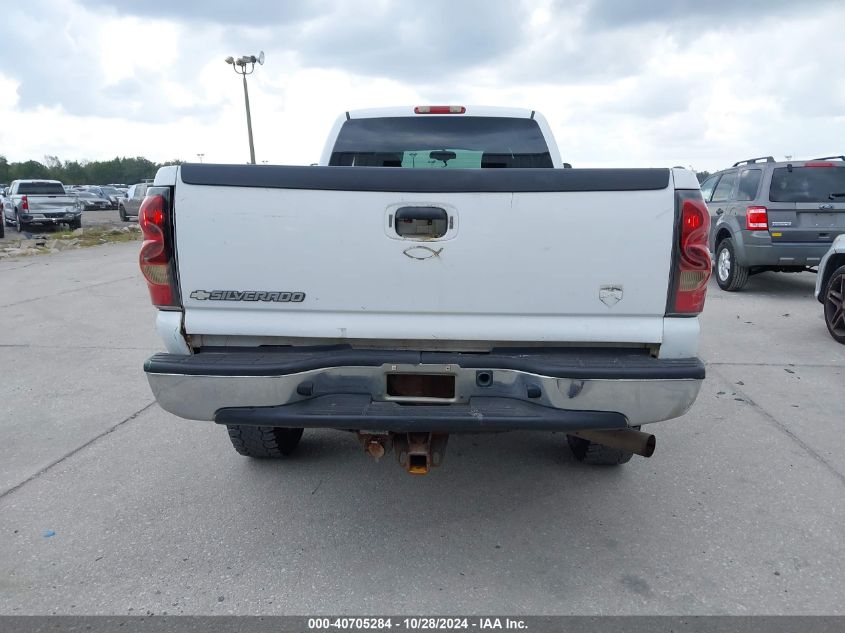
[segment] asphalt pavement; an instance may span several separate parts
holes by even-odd
[[[223,429],[213,424],[180,420],[156,407],[142,371],[142,360],[161,347],[153,328],[154,313],[136,265],[137,242],[0,262],[0,614],[319,614],[323,613],[704,614],[845,614],[845,441],[842,399],[845,385],[845,348],[830,339],[813,295],[814,274],[753,276],[743,293],[723,293],[713,284],[703,316],[702,353],[709,374],[696,404],[684,418],[647,427],[659,437],[656,455],[618,468],[589,468],[572,460],[563,434],[521,433],[451,437],[444,465],[425,478],[408,476],[391,458],[373,464],[347,433],[307,430],[297,454],[287,461],[254,461],[234,453]]]

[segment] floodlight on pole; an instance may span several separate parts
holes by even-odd
[[[204,163],[203,162],[204,153],[198,153],[196,154],[198,158],[200,163]]]
[[[234,71],[242,76],[244,91],[245,105],[250,156],[250,164],[256,164],[252,130],[251,117],[246,75],[254,73],[255,64],[263,65],[265,57],[262,50],[257,57],[254,55],[246,55],[236,59],[231,56],[225,58],[225,62],[233,67]]]

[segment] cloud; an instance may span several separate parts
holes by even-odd
[[[242,0],[235,2],[227,0],[84,0],[80,4],[95,11],[105,10],[118,15],[129,15],[146,19],[157,19],[190,23],[210,23],[222,25],[249,26],[262,27],[269,24],[275,26],[300,22],[330,10],[331,3],[324,0],[309,0],[305,2],[293,2],[287,1],[267,2],[263,0]]]
[[[206,153],[206,160],[245,160],[243,96],[240,81],[223,62],[224,56],[267,52],[267,63],[248,78],[258,153],[268,160],[304,163],[314,161],[336,114],[355,107],[443,102],[520,106],[541,110],[550,122],[568,160],[578,165],[692,164],[709,169],[744,155],[828,153],[830,139],[845,138],[845,82],[839,81],[839,62],[819,44],[839,41],[838,25],[845,23],[845,5],[838,1],[698,1],[520,0],[509,2],[429,0],[423,3],[377,0],[365,4],[334,0],[291,3],[138,0],[35,0],[6,8],[0,46],[1,58],[14,61],[0,69],[0,147],[11,158],[33,158],[47,152],[71,159],[143,154],[160,159]]]
[[[338,3],[333,12],[308,24],[293,41],[305,66],[339,68],[356,73],[408,81],[446,80],[465,70],[479,66],[495,65],[522,46],[525,35],[521,26],[528,16],[524,5],[514,2],[491,5],[487,0],[466,0],[459,2],[444,0],[430,0],[417,3],[374,3],[364,12],[358,3]]]
[[[813,12],[818,6],[838,4],[838,0],[803,0],[799,2],[792,0],[675,0],[668,2],[661,0],[595,0],[588,5],[585,23],[588,28],[598,30],[609,28],[625,28],[657,23],[667,26],[689,25],[694,22],[696,30],[703,31],[744,27],[753,29],[755,24],[760,18],[789,13],[804,15]],[[566,7],[567,2],[557,2],[560,8]],[[695,36],[694,32],[687,35]]]
[[[48,0],[35,0],[25,6],[11,8],[4,15],[4,22],[16,26],[5,30],[0,40],[0,57],[16,61],[3,69],[16,83],[17,106],[23,110],[34,110],[41,107],[56,108],[71,115],[108,117],[150,121],[187,116],[201,116],[208,111],[201,99],[182,105],[162,98],[157,89],[158,80],[175,72],[177,78],[189,83],[190,74],[173,62],[180,57],[180,41],[184,37],[181,27],[175,23],[100,17],[77,5],[52,2]]]

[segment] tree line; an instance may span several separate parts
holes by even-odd
[[[143,157],[116,157],[110,160],[100,161],[61,161],[57,156],[45,156],[43,162],[32,160],[21,162],[8,162],[5,156],[0,155],[0,183],[8,183],[17,179],[48,179],[60,181],[64,184],[92,184],[101,185],[111,183],[119,183],[132,184],[153,178],[158,168],[164,165],[180,164],[184,161],[174,160],[158,164]]]

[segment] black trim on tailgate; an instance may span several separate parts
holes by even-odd
[[[380,366],[386,364],[453,364],[466,369],[511,369],[551,377],[585,379],[704,379],[705,373],[704,364],[697,358],[661,360],[651,357],[646,350],[605,348],[599,349],[567,348],[498,348],[483,354],[353,349],[346,345],[329,346],[260,348],[207,348],[195,355],[156,354],[145,362],[146,373],[163,374],[219,376],[278,376],[331,367],[358,366]]]
[[[456,192],[551,192],[661,190],[669,186],[669,170],[661,168],[631,169],[407,169],[388,167],[341,167],[204,164],[186,163],[180,167],[181,182],[194,185],[352,191],[445,193]]]
[[[226,424],[287,427],[373,429],[396,432],[413,432],[423,429],[427,432],[448,432],[514,430],[537,430],[554,431],[627,428],[627,419],[623,414],[614,412],[561,410],[509,398],[485,397],[472,398],[468,404],[402,406],[394,402],[378,402],[363,394],[332,394],[279,406],[223,408],[215,414],[215,423]]]

